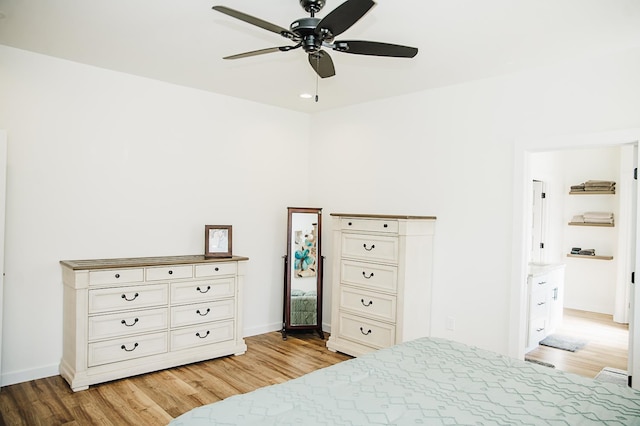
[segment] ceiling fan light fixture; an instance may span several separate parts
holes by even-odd
[[[300,98],[305,99],[310,99],[314,96],[308,93],[301,93],[299,96]]]

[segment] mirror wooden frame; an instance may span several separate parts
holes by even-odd
[[[284,288],[282,337],[286,340],[288,331],[316,331],[323,340],[325,335],[322,330],[322,290],[323,268],[324,259],[321,253],[322,208],[313,208],[288,207],[287,234],[287,253],[284,257]],[[301,289],[295,288],[304,281],[306,287],[315,287],[315,324],[291,320],[293,315],[310,317],[313,302],[311,290],[306,289],[307,297]],[[294,297],[306,298],[306,300],[300,299],[295,301],[296,306],[306,306],[306,311],[301,313],[294,310],[292,295],[294,291],[301,294]],[[307,217],[305,222],[300,215],[315,215],[315,218]],[[302,251],[300,244],[304,245]],[[316,280],[311,280],[312,276]]]

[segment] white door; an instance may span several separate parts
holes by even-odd
[[[544,222],[543,218],[544,212],[544,185],[542,181],[534,180],[533,181],[532,233],[531,231],[532,238],[531,245],[530,261],[534,263],[544,263],[543,246]]]
[[[640,323],[635,315],[640,315],[640,292],[637,288],[638,284],[636,277],[631,287],[630,294],[629,327],[628,375],[632,376],[632,387],[635,389],[640,389],[640,364],[638,354],[640,354]],[[637,179],[632,178],[631,204],[632,216],[632,225],[631,229],[632,241],[629,257],[631,260],[632,268],[635,276],[640,269],[640,259],[636,257],[637,249],[637,242],[640,241],[640,227],[637,226],[638,222],[638,212],[640,212],[638,190]],[[639,156],[638,143],[633,146],[633,154],[635,173],[637,178],[637,169],[639,161],[638,156]]]
[[[2,328],[3,306],[4,278],[4,241],[5,219],[5,204],[6,182],[6,131],[0,129],[0,387],[2,384]]]

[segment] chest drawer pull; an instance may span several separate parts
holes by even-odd
[[[128,299],[130,298],[127,298],[126,294],[122,294],[121,298],[126,300],[127,301],[132,301],[136,299],[139,295],[139,293],[135,293],[133,297],[134,298]]]
[[[211,331],[207,330],[206,335],[205,333],[202,337],[199,332],[196,332],[196,336],[200,338],[201,339],[203,339],[207,337],[208,335],[209,337],[210,332]]]
[[[210,313],[210,308],[207,308],[206,312],[204,313],[200,313],[202,312],[198,309],[196,312],[196,313],[201,316],[205,316]]]
[[[138,343],[136,342],[133,347],[132,349],[127,349],[125,345],[123,345],[122,344],[121,349],[126,351],[127,352],[131,352],[135,350],[138,346]]]
[[[370,329],[365,333],[362,326],[361,328],[360,326],[360,331],[363,335],[367,335],[371,334],[372,330]]]
[[[547,283],[546,281],[541,281],[536,284],[540,285],[543,285]]]
[[[170,269],[168,272],[169,275],[172,275],[173,273],[172,269],[171,271]]]
[[[115,276],[116,279],[120,278],[120,274],[118,273],[116,273]]]
[[[372,244],[370,248],[367,248],[367,244],[365,244],[367,243],[363,244],[364,249],[368,251],[370,251],[374,249],[375,248],[375,244]]]
[[[208,292],[211,288],[211,287],[209,284],[206,289],[206,290],[203,291],[199,286],[196,289],[198,292],[203,293],[203,294]]]
[[[372,305],[373,303],[373,302],[371,299],[366,305],[363,298],[362,300],[361,298],[361,302],[363,306],[368,307]]]
[[[545,302],[538,302],[537,305],[540,306],[544,305],[547,303]]]
[[[126,325],[124,326],[130,327],[134,326],[140,320],[137,318],[135,318],[133,322],[134,323],[128,324],[124,318],[121,322],[121,324]]]
[[[362,273],[362,274],[364,278],[369,279],[373,277],[374,275],[374,273],[373,272],[369,274],[371,275],[367,276],[364,270]]]

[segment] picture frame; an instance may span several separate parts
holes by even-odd
[[[207,258],[221,258],[232,257],[232,225],[205,225],[205,251],[204,256]]]

